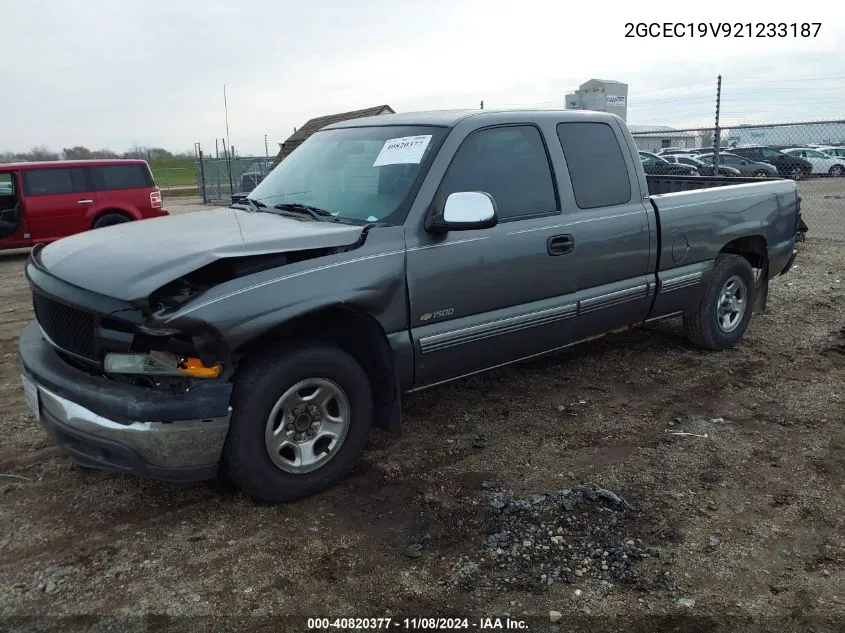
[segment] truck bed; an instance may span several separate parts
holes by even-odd
[[[650,196],[691,191],[744,184],[753,184],[769,182],[777,182],[787,180],[782,178],[734,177],[671,176],[652,175],[646,175],[649,194]],[[809,229],[800,214],[800,207],[795,236],[796,241],[803,241]]]
[[[651,195],[671,193],[709,188],[743,184],[777,181],[784,179],[776,178],[738,177],[680,176],[646,175],[649,193]]]

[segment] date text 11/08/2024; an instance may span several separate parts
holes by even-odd
[[[677,22],[629,23],[624,24],[626,38],[786,38],[817,38],[823,24],[819,22],[806,23],[742,22],[691,22],[685,23]]]
[[[463,630],[517,630],[528,631],[529,627],[527,621],[505,617],[455,618],[422,617],[418,618],[400,618],[382,617],[378,618],[308,618],[307,628],[311,630],[343,631],[380,630],[409,630],[432,631]]]

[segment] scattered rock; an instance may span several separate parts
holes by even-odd
[[[413,558],[417,558],[422,556],[423,551],[423,547],[422,543],[411,543],[406,547],[405,552],[406,556]]]
[[[696,602],[694,599],[688,598],[680,598],[677,600],[677,604],[682,607],[689,608],[693,608]]]
[[[562,618],[562,613],[558,611],[551,610],[550,612],[549,610],[549,619],[551,623],[559,622]]]
[[[723,535],[719,533],[711,533],[708,540],[708,544],[711,549],[715,549],[719,547],[722,543],[723,539]]]
[[[513,540],[512,535],[506,532],[499,532],[489,536],[487,540],[488,547],[495,550],[502,549],[509,547]]]
[[[473,447],[477,449],[482,449],[487,448],[488,440],[485,436],[481,435],[477,435],[473,441]]]
[[[52,579],[48,579],[44,586],[44,592],[47,594],[51,594],[55,593],[57,589],[57,585]]]
[[[823,576],[828,577],[831,575],[829,570],[825,569],[823,569],[821,573],[822,573]]]
[[[490,500],[488,504],[491,507],[498,510],[506,507],[507,503],[503,497],[497,496]]]
[[[452,565],[452,572],[439,582],[444,585],[454,584],[503,590],[546,591],[556,583],[576,584],[591,578],[609,583],[604,590],[612,586],[609,581],[643,584],[638,562],[652,558],[643,543],[626,533],[629,525],[636,525],[637,509],[614,492],[591,484],[578,487],[538,492],[519,499],[506,490],[479,490],[480,503],[488,507],[489,519],[485,522],[484,548],[474,556],[463,556]],[[470,564],[478,565],[479,572],[470,576],[462,572]],[[662,576],[656,585],[661,586]]]

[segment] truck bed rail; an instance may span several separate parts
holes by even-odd
[[[781,180],[781,178],[735,177],[687,176],[651,175],[646,175],[648,190],[650,195],[670,193],[716,187]]]

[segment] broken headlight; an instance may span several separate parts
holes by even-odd
[[[183,357],[168,352],[156,351],[151,351],[147,353],[108,353],[104,360],[104,372],[112,374],[121,374],[159,376],[175,376],[195,378],[215,378],[220,375],[222,367],[219,363],[208,367],[198,358]]]

